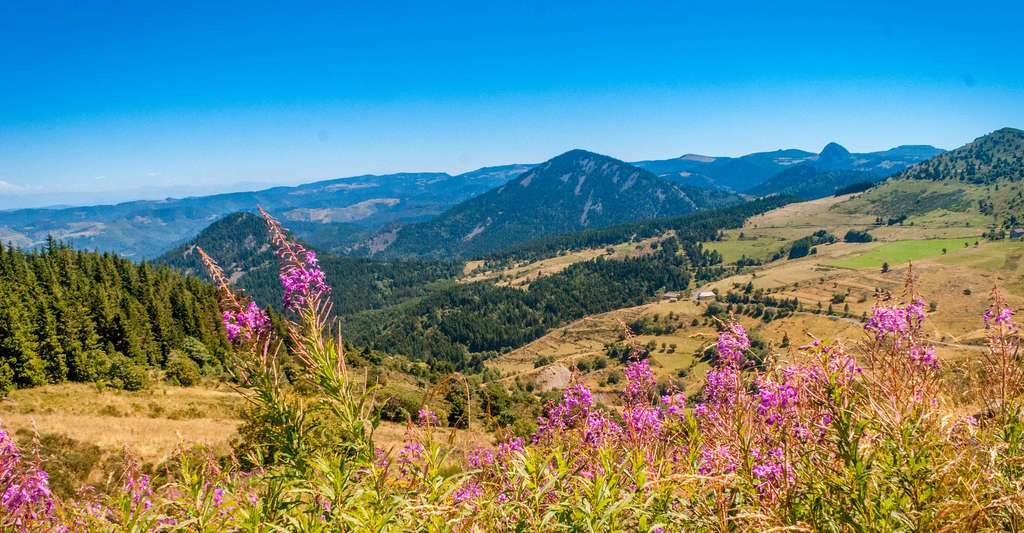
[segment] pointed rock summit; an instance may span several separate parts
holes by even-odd
[[[828,169],[845,166],[851,157],[851,153],[847,149],[835,142],[830,142],[823,148],[818,157],[815,166],[821,168]]]

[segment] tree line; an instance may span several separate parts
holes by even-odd
[[[112,254],[76,250],[51,238],[38,251],[23,251],[14,247],[0,245],[0,395],[16,387],[28,387],[68,381],[87,382],[101,381],[125,388],[137,388],[145,383],[147,368],[173,366],[175,356],[190,357],[195,367],[217,366],[228,349],[222,334],[215,291],[210,285],[196,278],[145,262],[138,264]]]

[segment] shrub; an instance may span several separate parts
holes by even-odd
[[[422,395],[416,393],[411,391],[390,387],[385,387],[379,391],[378,396],[380,402],[379,413],[381,419],[396,422],[403,422],[415,421],[418,412],[423,403]]]
[[[110,359],[110,364],[107,374],[109,382],[112,387],[129,391],[138,391],[146,388],[149,384],[149,376],[146,367],[128,358],[122,354],[116,352]]]
[[[871,242],[875,239],[871,234],[866,231],[853,230],[849,230],[844,237],[844,242],[853,243],[864,243]]]
[[[165,376],[168,382],[177,385],[185,387],[193,386],[199,383],[201,376],[199,366],[192,359],[185,355],[180,353],[173,353],[168,361],[165,372]]]

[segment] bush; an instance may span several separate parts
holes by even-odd
[[[866,231],[850,230],[845,234],[843,241],[850,243],[863,243],[872,242],[874,239],[872,235]]]
[[[788,254],[788,259],[795,259],[804,257],[810,254],[810,250],[812,246],[811,239],[809,238],[804,238],[796,241],[790,247]]]
[[[423,402],[423,398],[421,395],[411,391],[390,387],[386,387],[377,394],[381,400],[379,411],[381,419],[394,422],[407,422],[411,420],[415,421],[416,416]]]
[[[142,365],[132,360],[120,353],[116,352],[110,359],[110,366],[107,373],[107,377],[110,385],[115,388],[130,391],[139,391],[149,386],[149,376],[146,368]]]
[[[185,387],[193,386],[199,383],[201,375],[199,366],[189,357],[181,353],[172,353],[167,364],[165,374],[165,378],[169,383]]]

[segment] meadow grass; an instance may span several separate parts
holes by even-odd
[[[978,240],[973,238],[960,238],[958,239],[942,239],[908,240],[885,243],[862,254],[851,257],[834,260],[826,264],[833,267],[857,269],[880,268],[884,262],[892,265],[921,260],[943,255],[943,249],[948,253],[964,248],[965,244],[969,245]]]
[[[738,237],[739,231],[731,230],[726,233],[727,240],[723,240],[703,243],[705,248],[716,251],[722,255],[722,261],[727,264],[735,262],[743,257],[764,261],[768,260],[778,251],[783,248],[787,248],[792,241],[781,237],[760,235],[752,238],[747,237],[742,239]]]

